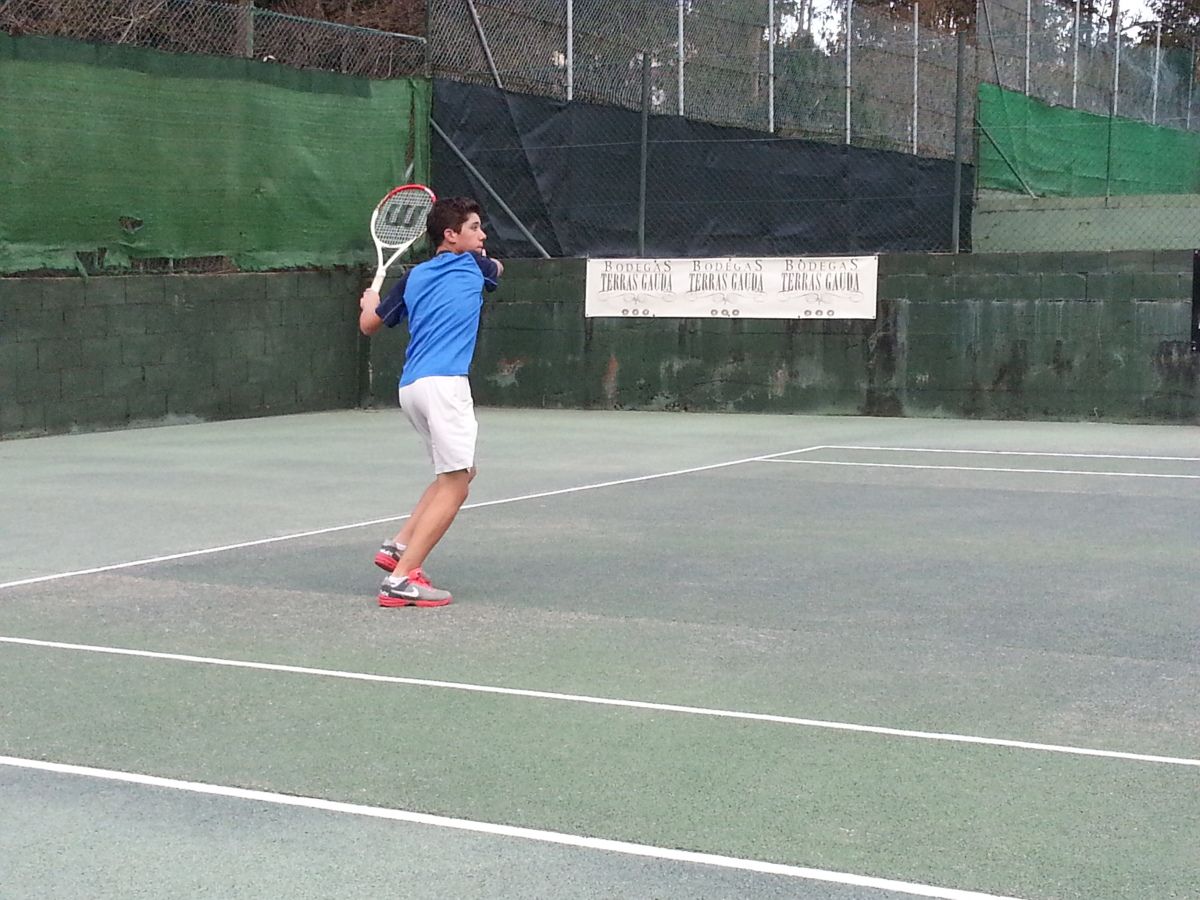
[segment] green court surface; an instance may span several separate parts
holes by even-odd
[[[481,410],[480,474],[467,505],[426,568],[456,599],[440,610],[379,609],[373,554],[430,478],[419,446],[398,411],[343,412],[0,442],[0,803],[0,897],[776,898],[894,900],[901,897],[1150,900],[1200,897],[1200,567],[1200,428],[1116,425],[644,413]]]

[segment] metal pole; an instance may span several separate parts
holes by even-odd
[[[648,154],[648,123],[650,96],[650,70],[651,62],[649,53],[642,50],[641,59],[642,66],[641,95],[641,132],[638,231],[638,252],[640,257],[645,257],[645,232]]]
[[[463,164],[468,171],[483,187],[515,224],[525,237],[544,258],[550,258],[550,254],[546,251],[485,178],[453,142],[444,130],[431,117],[430,122],[432,128],[436,133],[449,147]]]
[[[1157,120],[1157,110],[1161,53],[1161,19],[1156,25],[1156,51],[1153,80],[1152,101],[1152,124],[1156,124]]]
[[[474,4],[473,0],[466,0],[468,6],[472,17],[475,28],[497,87],[501,90],[505,90],[501,80],[488,43],[481,21]]]
[[[995,84],[999,87],[1003,87],[1003,83],[1001,79],[993,32],[990,20],[990,15],[987,0],[980,0],[980,5],[983,11],[985,24],[988,34],[988,38],[995,76]]]
[[[678,54],[677,76],[678,84],[678,115],[682,117],[684,113],[684,61],[685,57],[684,40],[684,8],[685,0],[678,0],[677,42]]]
[[[768,131],[773,134],[775,130],[775,58],[774,54],[775,30],[774,0],[768,0],[768,14],[769,18],[768,27]]]
[[[1200,251],[1194,251],[1193,262],[1193,277],[1191,323],[1191,339],[1190,348],[1193,353],[1200,352]]]
[[[851,99],[852,77],[852,16],[853,0],[846,0],[846,39],[847,43],[845,69],[845,142],[848,146],[851,141]]]
[[[1021,185],[1029,196],[1036,199],[1037,195],[1022,176],[1017,168],[1004,152],[1003,148],[986,127],[976,119],[974,125],[982,136],[986,138],[998,155]]]
[[[1114,118],[1117,115],[1119,91],[1119,72],[1121,49],[1121,36],[1119,28],[1116,33],[1116,41],[1113,88],[1111,106],[1111,114]]]
[[[574,36],[573,15],[573,0],[566,0],[566,98],[569,103],[573,100],[573,40]]]
[[[1190,131],[1191,112],[1192,106],[1195,67],[1196,63],[1196,42],[1194,37],[1191,42],[1191,64],[1189,70],[1189,74],[1188,97],[1185,123],[1185,129]]]
[[[912,152],[915,156],[918,151],[918,71],[919,49],[919,3],[913,3],[913,58],[912,91],[913,102],[912,109]]]
[[[1075,0],[1074,38],[1073,43],[1072,91],[1072,108],[1077,108],[1078,67],[1080,28],[1081,0]]]
[[[951,245],[951,252],[957,254],[960,250],[963,157],[964,157],[963,124],[965,109],[965,74],[966,32],[960,27],[957,36],[954,151],[955,155]]]
[[[239,8],[237,14],[237,34],[236,38],[238,50],[243,57],[250,58],[254,57],[254,5],[253,0],[239,0]]]
[[[1024,92],[1027,97],[1030,92],[1030,65],[1031,43],[1032,9],[1032,0],[1026,0],[1025,37],[1025,59]]]
[[[1121,38],[1119,27],[1115,32],[1116,43],[1113,87],[1110,108],[1109,124],[1108,128],[1106,172],[1106,203],[1111,195],[1112,161],[1113,149],[1113,127],[1117,113],[1119,89],[1119,73]]]

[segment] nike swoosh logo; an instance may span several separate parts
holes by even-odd
[[[418,599],[420,595],[419,589],[415,586],[411,585],[403,590],[393,589],[393,593],[397,594],[403,597],[411,599]]]

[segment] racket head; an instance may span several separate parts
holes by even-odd
[[[411,245],[426,232],[428,214],[437,198],[428,186],[412,183],[393,188],[380,200],[372,214],[370,228],[374,240],[378,248],[399,251]]]

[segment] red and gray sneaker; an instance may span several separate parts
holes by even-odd
[[[393,540],[387,540],[381,545],[374,559],[375,565],[384,570],[390,572],[394,571],[401,557],[403,551]]]
[[[400,607],[412,605],[419,607],[437,607],[449,604],[453,598],[449,592],[435,588],[430,583],[422,570],[418,568],[410,571],[407,576],[398,578],[394,575],[382,581],[378,597],[379,605],[385,607]]]

